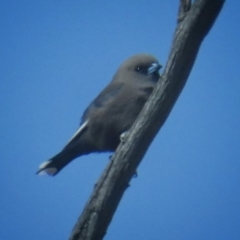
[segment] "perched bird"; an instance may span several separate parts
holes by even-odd
[[[137,117],[148,99],[160,77],[159,70],[161,67],[156,58],[148,54],[139,54],[133,56],[128,59],[120,66],[109,85],[97,96],[85,111],[82,117],[81,123],[79,128],[61,152],[49,160],[41,164],[36,174],[46,173],[53,176],[57,174],[63,168],[74,159],[80,156],[94,152],[114,152],[120,142],[120,135],[128,131]]]

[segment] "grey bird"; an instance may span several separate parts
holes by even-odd
[[[49,160],[40,165],[37,174],[47,173],[49,175],[53,176],[60,172],[66,165],[76,158],[80,156],[95,152],[111,152],[115,151],[120,142],[120,136],[129,130],[145,104],[153,90],[160,77],[159,70],[162,67],[154,56],[147,54],[139,54],[131,57],[122,63],[118,69],[112,80],[94,100],[85,111],[82,117],[81,123],[79,128],[64,148],[59,153]]]

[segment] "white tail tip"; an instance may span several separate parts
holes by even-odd
[[[55,175],[56,171],[57,173],[57,168],[51,167],[47,168],[47,166],[50,162],[51,164],[51,161],[46,161],[42,163],[39,167],[39,169],[37,173],[39,175],[44,175],[46,174],[51,176]]]

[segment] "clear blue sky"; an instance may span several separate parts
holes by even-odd
[[[77,128],[82,113],[94,97],[110,80],[120,63],[132,54],[146,52],[154,54],[164,66],[166,63],[176,23],[176,17],[179,1],[167,0],[162,1],[152,0],[113,1],[85,0],[43,0],[39,1],[21,0],[1,0],[0,5],[0,19],[1,23],[0,40],[0,116],[1,138],[0,163],[0,240],[27,239],[67,239],[95,184],[108,161],[109,154],[94,154],[75,160],[54,178],[36,176],[35,172],[40,163],[56,154],[65,144]],[[138,177],[131,181],[131,187],[126,191],[107,233],[106,240],[146,240],[184,240],[188,239],[201,240],[240,240],[240,59],[240,30],[239,1],[227,1],[213,28],[204,41],[187,84],[167,121],[149,149],[138,170]]]

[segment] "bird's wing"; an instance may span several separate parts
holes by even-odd
[[[93,101],[85,111],[82,117],[82,122],[81,124],[87,121],[92,112],[96,111],[96,109],[102,108],[104,107],[115,98],[116,98],[121,91],[122,91],[124,84],[122,83],[114,83],[110,84],[93,100]]]
[[[79,138],[87,128],[88,126],[89,120],[88,115],[89,117],[90,112],[96,110],[96,108],[100,108],[103,107],[117,95],[122,88],[122,85],[124,84],[115,84],[111,85],[108,85],[94,100],[85,111],[82,118],[82,121],[79,128],[78,129],[70,139],[66,145],[66,146],[74,142],[79,139]]]
[[[78,129],[70,139],[66,145],[71,144],[69,143],[76,141],[74,140],[79,139],[80,135],[82,135],[82,134],[87,128],[88,124],[88,120],[84,122],[83,122]]]

